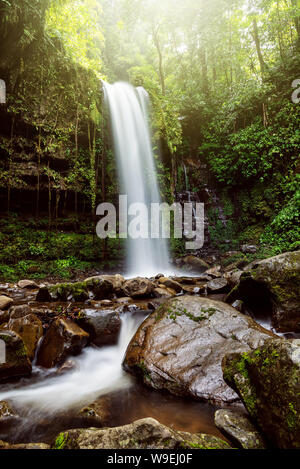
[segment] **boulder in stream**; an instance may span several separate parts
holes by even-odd
[[[225,380],[240,396],[251,418],[274,447],[284,449],[300,449],[300,340],[290,341],[278,338],[268,340],[261,346],[251,353],[233,354],[226,356],[223,361],[223,371]]]
[[[238,284],[229,294],[227,300],[230,303],[238,299],[243,301],[247,307],[254,312],[258,310],[264,310],[266,315],[272,315],[272,321],[275,328],[281,332],[300,332],[300,251],[286,253],[260,261],[252,263],[241,276]]]
[[[67,356],[79,354],[83,347],[85,347],[88,341],[89,334],[82,329],[75,323],[68,319],[57,319],[52,322],[44,337],[37,354],[37,365],[47,368],[51,368],[62,363]]]
[[[149,279],[140,277],[137,277],[133,279],[126,280],[123,286],[123,292],[125,296],[129,296],[133,298],[138,298],[149,297],[153,293],[155,286]]]
[[[43,327],[42,323],[38,317],[33,314],[27,314],[22,317],[18,318],[13,318],[11,317],[8,323],[8,329],[17,333],[23,340],[27,350],[28,357],[32,360],[34,359],[36,349],[39,341],[43,335]]]
[[[266,339],[275,335],[260,326],[250,318],[243,315],[229,305],[221,302],[195,296],[181,296],[167,301],[162,305],[143,322],[129,345],[123,367],[128,371],[142,378],[145,384],[156,389],[165,389],[175,395],[192,397],[196,399],[218,402],[235,402],[239,397],[223,380],[221,363],[224,356],[232,352],[246,352],[254,349],[263,344]]]
[[[109,345],[113,345],[117,343],[121,326],[121,321],[120,316],[118,312],[113,310],[95,310],[87,309],[80,313],[80,317],[77,321],[78,325],[89,334],[89,341],[95,345],[100,346]]]
[[[145,418],[124,426],[119,427],[98,429],[99,428],[77,429],[73,429],[60,433],[57,437],[52,447],[55,449],[152,449],[161,449],[165,450],[176,449],[230,449],[229,444],[218,437],[204,434],[193,434],[172,429],[160,423],[152,418]]]

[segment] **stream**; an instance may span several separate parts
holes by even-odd
[[[85,348],[80,356],[72,358],[74,369],[62,374],[57,374],[57,369],[47,370],[34,366],[32,376],[28,378],[24,378],[15,383],[1,386],[0,400],[5,400],[10,402],[20,417],[17,425],[0,427],[0,439],[12,442],[45,442],[50,443],[59,432],[67,429],[79,427],[102,427],[99,421],[80,416],[80,409],[96,400],[101,399],[101,405],[105,404],[105,426],[117,426],[127,424],[144,417],[152,417],[175,429],[191,432],[209,433],[218,436],[222,436],[213,423],[214,413],[218,407],[208,404],[179,398],[166,393],[149,389],[138,383],[135,378],[124,372],[122,368],[122,362],[129,342],[146,315],[133,313],[126,313],[121,316],[122,322],[118,345],[98,349],[90,347]]]

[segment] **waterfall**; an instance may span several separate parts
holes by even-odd
[[[115,155],[117,161],[121,192],[128,196],[128,205],[135,203],[143,203],[148,209],[148,214],[150,214],[151,203],[161,203],[153,151],[152,152],[151,137],[148,119],[149,98],[147,92],[141,87],[136,88],[126,83],[118,82],[113,85],[103,82],[104,89],[110,115]],[[169,268],[169,258],[168,247],[166,239],[152,239],[149,222],[149,233],[146,239],[141,238],[135,239],[128,237],[127,241],[126,258],[127,266],[126,276],[150,276],[161,272],[167,272]]]

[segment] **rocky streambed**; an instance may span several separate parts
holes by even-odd
[[[38,285],[30,280],[22,280],[16,285],[0,285],[0,343],[5,349],[5,358],[0,365],[0,448],[21,447],[86,448],[260,448],[268,447],[300,448],[300,343],[297,336],[300,331],[299,286],[300,250],[250,264],[242,269],[235,268],[224,270],[218,265],[209,265],[194,257],[194,275],[145,278],[126,279],[120,275],[99,275],[80,282]]]

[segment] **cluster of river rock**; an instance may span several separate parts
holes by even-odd
[[[196,276],[166,277],[161,273],[154,278],[136,278],[127,280],[120,275],[100,275],[75,283],[37,285],[31,280],[22,280],[16,285],[0,285],[0,342],[5,343],[6,355],[5,363],[0,363],[0,381],[6,383],[30,375],[33,364],[48,369],[56,367],[57,373],[68,373],[72,366],[71,355],[78,355],[85,346],[101,347],[118,342],[122,316],[127,310],[137,315],[142,310],[147,316],[130,342],[123,363],[124,369],[134,375],[149,387],[183,397],[228,406],[215,413],[215,424],[225,436],[226,441],[210,435],[188,433],[171,429],[151,418],[143,419],[121,427],[107,428],[75,428],[59,434],[50,446],[42,443],[16,444],[0,441],[0,448],[161,448],[165,449],[176,448],[300,448],[300,340],[294,337],[300,332],[300,250],[253,263],[241,269],[237,268],[223,270],[220,266],[211,267],[200,259],[193,259]],[[6,425],[17,416],[10,403],[1,401],[0,406],[0,426]],[[272,328],[264,328],[254,319],[257,312],[271,318]],[[234,404],[243,402],[244,411],[236,410]]]

